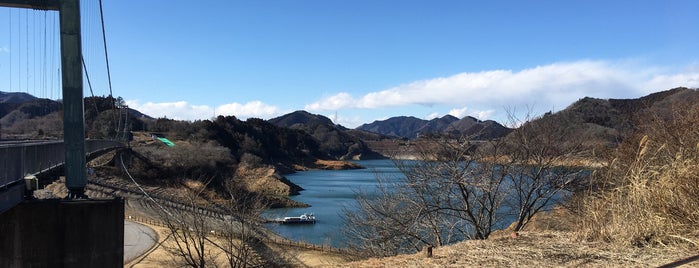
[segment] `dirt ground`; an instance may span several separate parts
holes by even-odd
[[[422,253],[384,258],[377,258],[337,265],[334,267],[656,267],[667,264],[699,254],[695,249],[672,247],[625,248],[601,243],[587,243],[576,240],[568,233],[562,232],[544,231],[546,232],[531,232],[523,233],[515,238],[508,236],[502,236],[480,241],[476,240],[466,241],[452,245],[433,249],[433,257],[428,258]],[[699,261],[694,261],[682,267],[699,267]]]
[[[509,231],[496,231],[486,240],[469,240],[447,246],[434,248],[432,257],[427,258],[424,253],[420,253],[383,258],[374,258],[352,262],[345,256],[337,254],[284,246],[270,245],[265,258],[283,259],[287,267],[502,267],[656,267],[689,258],[695,258],[681,267],[699,267],[699,237],[688,237],[689,243],[671,246],[638,247],[613,245],[609,243],[580,241],[570,230],[557,230],[551,226],[570,225],[561,220],[569,217],[556,211],[531,224],[530,228],[513,237]],[[157,244],[149,252],[124,265],[124,267],[176,267],[174,258],[162,247]],[[160,244],[167,237],[167,229],[158,226],[148,225],[158,233]],[[126,212],[139,217],[148,216],[128,207]]]
[[[342,256],[315,251],[292,248],[273,247],[276,251],[290,261],[289,265],[295,267],[656,267],[667,264],[699,254],[696,250],[678,247],[623,248],[601,243],[587,243],[576,240],[567,233],[547,231],[545,232],[525,232],[514,238],[507,236],[501,236],[482,241],[474,240],[443,247],[433,248],[433,257],[427,258],[423,252],[414,254],[382,258],[375,258],[353,262],[349,262]],[[156,246],[151,251],[127,264],[123,267],[171,267],[175,264],[173,257],[161,247]],[[163,227],[150,226],[160,234],[160,243],[167,233]],[[699,267],[699,261],[694,261],[681,267]]]
[[[690,258],[682,267],[699,267],[699,237],[690,236],[685,238],[689,242],[683,245],[643,247],[621,246],[598,242],[582,242],[569,230],[552,230],[551,226],[571,226],[565,221],[570,215],[554,213],[541,220],[531,224],[532,229],[521,233],[515,238],[511,237],[507,231],[498,231],[486,240],[471,240],[433,249],[433,256],[429,259],[422,253],[382,258],[373,258],[365,260],[350,262],[347,257],[342,255],[298,248],[269,245],[269,249],[263,258],[283,258],[287,267],[540,267],[657,267]],[[160,240],[150,251],[124,265],[124,267],[177,267],[174,257],[161,246],[167,235],[167,229],[160,227],[146,224],[157,232]],[[127,214],[142,218],[147,218],[151,215],[142,212],[138,202],[127,202]],[[59,187],[55,189],[48,187],[56,194],[65,193],[64,188]]]
[[[334,253],[329,253],[311,250],[306,250],[293,247],[283,247],[271,245],[270,247],[275,254],[274,258],[282,258],[287,262],[290,267],[329,267],[341,265],[347,263],[346,258]],[[158,235],[159,241],[147,252],[143,255],[134,259],[130,262],[125,264],[124,267],[142,268],[151,267],[177,267],[177,260],[163,247],[169,242],[166,241],[168,230],[162,227],[142,223],[154,229]],[[222,254],[213,247],[208,247],[212,250],[211,255],[216,256],[221,256],[218,261],[222,263],[224,260]]]

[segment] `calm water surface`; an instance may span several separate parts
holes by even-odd
[[[342,247],[346,239],[340,232],[343,224],[340,215],[344,207],[351,207],[355,205],[356,189],[362,189],[371,190],[375,188],[377,174],[383,178],[397,178],[401,174],[390,160],[364,160],[355,162],[367,168],[358,170],[341,170],[337,171],[321,170],[299,172],[285,176],[290,180],[305,189],[299,195],[291,197],[291,199],[311,205],[309,208],[292,208],[270,209],[263,216],[270,218],[280,218],[286,216],[298,216],[304,213],[315,213],[317,224],[286,225],[276,224],[265,224],[268,228],[283,236],[293,240]]]

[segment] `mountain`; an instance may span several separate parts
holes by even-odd
[[[329,157],[337,159],[364,159],[381,157],[380,155],[370,150],[363,141],[363,137],[372,137],[368,133],[354,132],[344,127],[335,124],[328,118],[324,116],[312,114],[305,111],[296,111],[285,115],[268,120],[268,122],[276,126],[299,130],[306,132],[316,139],[320,146],[320,151],[327,153]]]
[[[0,104],[9,103],[13,103],[18,104],[27,102],[35,99],[37,98],[29,94],[21,92],[4,92],[0,91]]]
[[[629,99],[602,99],[587,97],[580,99],[559,112],[546,114],[534,120],[549,120],[561,131],[565,131],[570,140],[578,140],[583,142],[583,146],[590,148],[607,148],[614,147],[633,132],[635,128],[656,116],[672,116],[673,107],[696,106],[699,102],[699,93],[696,89],[680,88],[676,88],[654,93],[639,98]]]
[[[446,115],[440,118],[435,118],[426,122],[426,124],[418,130],[419,134],[442,133],[452,124],[460,120],[458,118],[451,115]]]
[[[373,123],[361,125],[357,129],[401,138],[414,139],[421,135],[439,134],[458,135],[464,135],[471,136],[477,139],[489,139],[501,137],[509,133],[509,129],[496,122],[491,120],[485,121],[481,121],[475,118],[469,116],[459,119],[451,115],[447,115],[440,118],[436,118],[431,120],[424,120],[413,117],[399,116],[380,121],[374,121]]]
[[[60,102],[47,99],[36,98],[25,93],[11,93],[2,95],[4,102],[0,102],[0,130],[5,137],[20,138],[31,138],[35,135],[43,137],[46,136],[56,136],[62,132],[62,120],[60,120],[58,112],[62,107]]]
[[[384,135],[411,139],[416,138],[420,132],[419,131],[429,122],[425,120],[410,116],[397,116],[399,117],[394,117],[384,120],[378,120],[368,124],[363,124],[355,129],[377,133]]]
[[[38,99],[30,94],[19,92],[4,92],[0,91],[0,119],[11,113],[19,108],[22,104]],[[11,117],[16,118],[22,117],[18,115],[15,115]],[[1,120],[0,124],[3,124]],[[25,118],[28,116],[24,116]]]
[[[453,135],[466,136],[471,137],[474,139],[490,139],[502,137],[508,134],[512,130],[492,120],[482,121],[470,116],[467,116],[449,125],[444,132]]]
[[[0,92],[0,127],[2,138],[13,139],[36,139],[59,138],[63,136],[62,112],[62,103],[59,101],[35,97],[25,93],[12,93]],[[144,124],[142,120],[153,119],[133,109],[129,109],[127,113],[115,108],[123,104],[122,98],[104,97],[85,97],[84,102],[85,115],[84,113],[86,135],[90,138],[112,138],[116,136],[117,127],[123,129],[125,123],[129,125],[128,129],[136,131],[143,130]]]
[[[334,125],[334,123],[328,118],[324,116],[312,114],[305,111],[300,110],[291,113],[267,120],[271,123],[278,126],[292,128],[304,128],[304,126],[310,128],[314,128],[320,125]]]

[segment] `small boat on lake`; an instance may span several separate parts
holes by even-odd
[[[314,224],[317,222],[313,213],[307,214],[305,213],[301,215],[296,217],[284,217],[283,219],[279,220],[279,223],[284,224]]]

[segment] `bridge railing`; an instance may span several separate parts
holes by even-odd
[[[23,197],[23,191],[24,185],[23,180],[26,175],[30,175],[37,174],[64,164],[65,154],[64,145],[63,141],[36,141],[34,142],[24,142],[0,144],[0,212],[1,212],[21,201]],[[109,140],[86,140],[85,145],[85,153],[87,155],[124,146],[121,142]]]
[[[64,158],[64,146],[62,141],[54,141],[52,142],[46,142],[24,143],[4,145],[0,145],[0,175],[0,187],[6,186],[15,182],[23,179],[25,175],[37,173],[50,167],[62,163]]]

